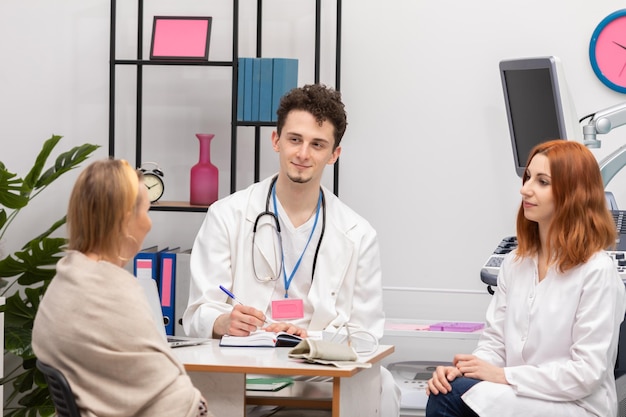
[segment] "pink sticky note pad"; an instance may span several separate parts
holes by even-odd
[[[304,317],[303,303],[303,299],[294,299],[288,298],[288,299],[272,301],[272,319],[276,320],[295,319]]]

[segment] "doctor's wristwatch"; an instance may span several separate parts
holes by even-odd
[[[147,187],[149,200],[152,204],[153,203],[157,202],[162,196],[164,192],[164,183],[163,179],[164,175],[162,171],[159,167],[157,163],[153,162],[144,162],[139,169],[143,173],[145,186]],[[152,167],[152,168],[145,167],[147,166]]]

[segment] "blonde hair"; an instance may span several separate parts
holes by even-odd
[[[73,188],[68,205],[67,222],[69,237],[69,249],[86,253],[93,252],[105,257],[115,258],[119,256],[123,240],[127,235],[126,227],[130,215],[136,211],[138,203],[139,185],[142,174],[133,168],[125,160],[107,159],[94,162],[85,168],[79,176]]]

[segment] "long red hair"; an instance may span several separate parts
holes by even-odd
[[[616,228],[611,214],[608,209],[599,166],[593,154],[582,143],[563,140],[552,140],[537,145],[531,150],[526,167],[535,155],[542,154],[548,158],[551,174],[551,184],[555,207],[555,213],[549,228],[546,247],[542,248],[539,236],[538,223],[526,219],[521,203],[517,217],[518,257],[533,256],[543,249],[549,256],[549,264],[556,264],[561,273],[584,263],[597,251],[614,247],[616,240]],[[525,171],[522,180],[524,184],[528,179],[528,175]]]

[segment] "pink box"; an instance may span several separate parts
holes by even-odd
[[[440,322],[438,323],[432,324],[428,327],[430,331],[439,331],[462,332],[472,332],[478,330],[484,329],[484,323],[472,322]]]

